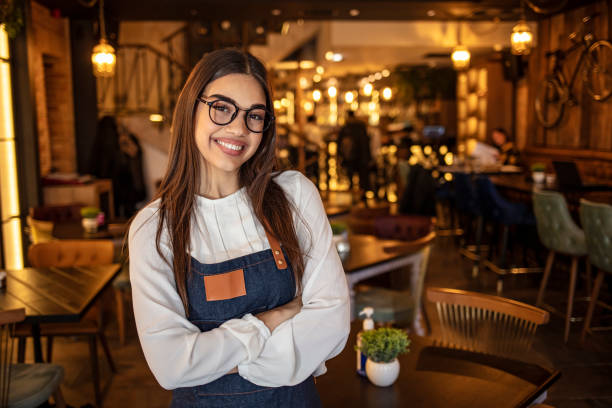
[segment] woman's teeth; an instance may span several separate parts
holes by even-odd
[[[227,148],[237,151],[243,150],[244,146],[236,145],[225,142],[224,141],[216,140],[217,143]]]

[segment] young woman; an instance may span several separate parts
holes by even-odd
[[[296,171],[275,172],[275,130],[272,100],[264,66],[250,54],[232,49],[213,51],[204,56],[191,73],[178,99],[174,115],[168,167],[157,197],[135,217],[129,232],[130,271],[135,316],[140,341],[149,366],[161,386],[173,390],[172,406],[311,407],[321,405],[312,378],[326,371],[324,362],[343,350],[349,331],[349,305],[346,279],[332,239],[332,234],[318,191],[312,183]]]

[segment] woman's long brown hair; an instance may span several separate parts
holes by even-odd
[[[228,74],[249,74],[259,82],[266,96],[266,106],[269,111],[273,112],[273,105],[266,70],[263,64],[249,53],[234,49],[223,49],[208,53],[198,62],[189,76],[178,98],[173,118],[171,136],[171,145],[167,169],[155,198],[161,200],[159,208],[159,222],[156,235],[156,248],[161,257],[173,267],[177,290],[181,299],[187,315],[189,309],[186,278],[190,272],[190,227],[193,217],[193,210],[201,173],[200,154],[195,141],[195,115],[198,102],[197,98],[209,83]],[[281,188],[274,180],[273,172],[277,169],[275,156],[276,130],[274,123],[264,133],[256,153],[240,168],[239,179],[241,187],[245,186],[255,214],[266,230],[277,238],[287,253],[295,274],[298,289],[304,272],[304,263],[292,216],[292,206]],[[168,233],[173,257],[171,263],[164,255],[161,249],[160,242],[164,228]]]

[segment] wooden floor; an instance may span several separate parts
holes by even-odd
[[[563,319],[553,315],[550,323],[538,330],[533,357],[562,371],[562,377],[550,390],[548,404],[561,408],[612,407],[612,332],[600,332],[590,337],[583,349],[579,343],[580,323],[573,325],[568,345],[563,343]],[[132,317],[129,322],[127,344],[123,347],[119,345],[115,321],[109,321],[107,333],[118,372],[112,376],[101,351],[99,356],[102,382],[104,389],[104,407],[152,408],[169,406],[172,392],[164,390],[158,385],[149,371],[139,346]],[[471,264],[459,256],[451,238],[439,237],[432,252],[426,283],[431,286],[449,287],[493,293],[495,289],[495,279],[487,273],[483,273],[476,279],[471,279]],[[93,391],[89,366],[88,347],[86,341],[77,338],[61,339],[57,338],[54,345],[54,362],[63,365],[66,372],[62,390],[69,405],[80,408],[93,403]],[[505,296],[533,304],[535,301],[539,279],[523,276],[507,282],[504,292]],[[563,308],[569,279],[568,273],[562,269],[553,273],[547,300]],[[434,336],[437,332],[435,311],[431,305],[427,305],[428,314],[433,323]],[[578,304],[576,313],[584,313],[587,306]],[[27,355],[31,359],[31,345]]]

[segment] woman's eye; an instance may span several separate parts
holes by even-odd
[[[231,107],[227,104],[221,103],[216,103],[214,104],[213,104],[212,108],[220,112],[230,112],[232,111]]]
[[[263,121],[265,117],[265,115],[264,113],[256,112],[250,112],[249,115],[249,119],[259,121]]]

